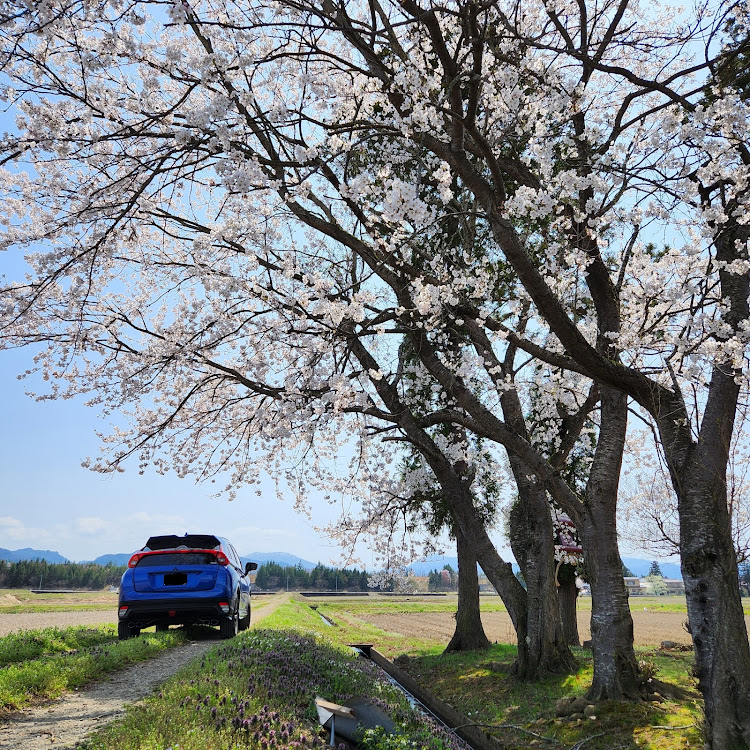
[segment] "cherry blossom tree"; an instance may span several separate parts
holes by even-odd
[[[116,98],[131,87],[136,97],[182,95],[203,86],[203,62],[177,72],[160,56],[178,56],[178,43],[157,49],[156,58],[171,84],[140,78],[145,68],[102,67],[100,58],[113,50],[109,36],[91,65],[99,86],[87,78],[69,83],[91,93],[92,100],[64,87],[70,106],[82,106],[89,115],[69,118],[64,107],[59,118],[39,141],[30,131],[8,144],[40,168],[47,157],[44,179],[63,180],[50,194],[54,204],[46,219],[30,218],[25,208],[9,223],[8,244],[44,241],[73,253],[54,270],[38,267],[39,279],[10,288],[6,341],[16,344],[47,340],[45,365],[54,382],[52,394],[81,389],[93,393],[93,401],[129,413],[134,429],[114,431],[106,440],[113,452],[91,466],[109,471],[133,455],[166,471],[175,463],[178,473],[209,477],[229,465],[233,471],[228,493],[254,481],[257,470],[249,445],[266,448],[264,467],[298,487],[312,480],[331,494],[341,484],[319,464],[336,456],[339,435],[349,433],[352,413],[397,425],[425,456],[489,577],[504,597],[519,634],[519,674],[532,676],[549,648],[566,650],[563,644],[528,633],[526,596],[473,512],[460,456],[446,458],[410,411],[394,382],[387,381],[374,354],[355,333],[356,323],[365,323],[359,336],[382,338],[404,332],[381,283],[401,285],[392,272],[374,276],[370,262],[383,254],[378,244],[370,245],[327,215],[310,212],[326,203],[304,186],[306,206],[291,199],[285,181],[272,179],[270,164],[287,167],[275,146],[259,160],[243,154],[234,172],[216,139],[217,127],[233,137],[233,126],[218,121],[214,87],[203,88],[197,102],[185,100],[186,114],[142,118],[141,105]],[[131,50],[134,31],[153,27],[137,5],[105,22],[95,15],[89,29],[96,37],[104,28],[123,43],[129,59],[153,62],[148,38]],[[57,103],[38,101],[32,94],[32,79],[53,73],[43,55],[35,57],[16,45],[12,59],[18,84],[28,85],[20,104],[27,117],[44,120]],[[85,9],[74,8],[82,13],[44,19],[43,46],[60,43],[77,57],[86,25]],[[82,163],[99,165],[99,176],[84,191],[45,149],[68,149],[69,139],[89,145]],[[114,150],[89,128],[101,124],[89,105],[115,95],[105,125],[124,138],[123,148]],[[295,220],[318,231],[339,243],[336,249],[318,237],[298,253],[289,253],[283,242],[298,240],[286,227]],[[68,271],[75,287],[86,276],[93,286],[68,312],[53,313],[61,327],[53,334],[47,314],[70,296]],[[314,178],[320,158],[295,147],[289,156],[293,180],[312,168]],[[210,42],[196,23],[173,28],[177,41],[187,31],[197,45],[198,61],[205,61]],[[301,455],[313,460],[314,472],[287,471]],[[88,351],[85,367],[69,368],[72,356]],[[374,352],[392,361],[394,352],[384,341]],[[81,226],[93,245],[79,254]],[[247,124],[248,110],[239,102],[239,120]],[[251,196],[258,213],[248,214],[246,202]],[[261,112],[257,122],[265,128],[273,125]],[[28,258],[45,266],[45,252]],[[135,123],[120,129],[136,109]],[[190,133],[197,127],[202,147]],[[219,73],[219,89],[229,82]],[[389,306],[371,313],[385,299]]]
[[[175,161],[171,169],[166,169],[161,161],[164,155],[153,141],[154,131],[129,130],[125,134],[126,141],[138,140],[145,135],[144,143],[141,145],[141,157],[152,159],[150,177],[147,169],[145,178],[150,185],[153,176],[161,186],[162,175],[170,172],[170,178],[166,181],[166,196],[150,195],[151,205],[144,211],[149,216],[145,223],[153,234],[156,218],[156,238],[159,231],[182,239],[193,237],[193,253],[187,265],[195,267],[195,250],[205,255],[197,260],[198,271],[191,279],[178,277],[186,266],[184,259],[177,262],[157,260],[157,265],[163,268],[172,267],[172,273],[149,290],[140,289],[139,293],[132,298],[138,300],[137,306],[131,311],[124,313],[118,302],[113,319],[109,317],[113,311],[108,308],[104,316],[108,319],[104,327],[109,335],[113,327],[124,325],[124,330],[137,338],[145,338],[152,357],[160,347],[165,334],[160,320],[156,330],[140,324],[138,319],[144,317],[144,309],[149,306],[145,300],[165,299],[164,289],[175,289],[174,309],[177,325],[169,325],[172,341],[166,356],[157,353],[158,367],[163,374],[175,366],[182,367],[181,379],[168,385],[160,383],[157,388],[165,387],[171,394],[163,413],[146,409],[134,415],[135,423],[141,425],[133,433],[129,443],[122,433],[116,433],[110,438],[115,446],[125,444],[108,463],[99,464],[100,469],[115,465],[133,453],[139,453],[143,461],[157,461],[157,465],[169,466],[169,460],[159,456],[159,450],[167,453],[178,449],[183,457],[191,457],[180,469],[184,474],[194,469],[191,463],[198,463],[198,473],[211,474],[217,467],[231,462],[235,467],[234,486],[248,480],[254,471],[249,470],[247,462],[237,461],[237,456],[243,457],[246,449],[239,450],[234,439],[228,439],[227,436],[240,434],[249,441],[250,435],[265,443],[287,439],[290,431],[301,431],[306,415],[320,431],[320,422],[331,422],[330,416],[318,413],[321,407],[312,405],[313,399],[332,402],[327,388],[320,388],[315,382],[321,375],[308,366],[308,371],[291,386],[293,407],[270,407],[268,401],[282,397],[289,402],[289,380],[284,382],[283,388],[278,381],[268,383],[268,373],[274,374],[279,367],[278,351],[269,357],[268,350],[258,343],[261,340],[279,342],[281,349],[291,352],[289,359],[294,362],[298,352],[304,351],[305,344],[299,338],[292,341],[284,327],[290,316],[302,317],[304,327],[308,329],[302,332],[302,340],[314,339],[310,321],[323,322],[323,339],[326,338],[325,329],[328,327],[328,337],[353,335],[351,325],[339,326],[344,319],[362,323],[364,314],[361,312],[365,304],[373,306],[378,297],[360,279],[368,266],[373,269],[372,258],[380,266],[379,277],[393,288],[401,288],[401,298],[407,304],[399,306],[432,318],[429,301],[430,287],[417,280],[417,291],[409,296],[403,292],[402,269],[398,269],[399,275],[392,271],[389,276],[382,273],[384,262],[378,259],[381,254],[378,246],[367,247],[360,238],[345,230],[340,222],[332,222],[330,214],[322,219],[302,204],[290,198],[289,180],[274,180],[274,169],[291,169],[291,180],[315,209],[326,202],[308,192],[311,187],[302,185],[301,174],[314,167],[312,183],[315,181],[316,153],[310,157],[310,165],[305,164],[306,154],[302,154],[301,162],[298,148],[283,158],[280,155],[289,150],[283,116],[280,124],[261,112],[250,117],[246,105],[219,97],[222,106],[233,105],[240,115],[240,121],[251,119],[250,130],[256,137],[258,134],[252,127],[253,122],[263,136],[260,139],[262,158],[257,160],[258,169],[255,174],[244,174],[242,186],[237,184],[236,170],[227,184],[223,171],[228,168],[229,159],[219,159],[218,162],[212,158],[212,150],[221,152],[224,145],[217,141],[213,123],[205,110],[199,123],[189,122],[190,127],[182,127],[175,139],[171,119],[167,118],[167,132],[157,133],[156,142],[165,138],[168,149],[175,145],[175,140],[181,140],[178,149],[185,157],[191,171],[190,190],[194,190],[197,195],[200,188],[204,190],[207,197],[218,193],[218,206],[223,200],[223,191],[211,189],[217,187],[217,182],[222,189],[229,185],[231,202],[222,206],[222,220],[228,216],[230,225],[235,224],[227,234],[226,225],[212,223],[196,212],[193,203],[189,203],[184,214],[174,208],[180,206],[180,179],[183,185],[187,184],[181,169],[183,169],[182,155]],[[517,591],[510,598],[515,600],[510,609],[515,612],[514,620],[518,623],[520,644],[524,644],[529,637],[532,644],[531,652],[537,654],[530,659],[528,674],[536,674],[537,668],[555,670],[570,664],[570,656],[561,645],[557,617],[550,613],[549,605],[554,601],[554,579],[549,572],[554,568],[551,543],[551,525],[547,513],[545,491],[528,473],[537,470],[540,465],[548,476],[555,470],[534,452],[529,452],[525,427],[521,418],[520,402],[512,390],[506,390],[503,409],[510,413],[511,430],[504,427],[493,418],[493,414],[483,406],[481,413],[491,425],[490,433],[493,440],[517,442],[514,451],[521,451],[517,458],[513,451],[513,464],[516,481],[523,487],[520,493],[525,503],[534,502],[534,510],[529,505],[522,525],[512,537],[518,541],[521,539],[520,529],[523,528],[526,539],[532,541],[521,550],[520,542],[516,544],[534,606],[528,607],[522,594]],[[227,285],[232,286],[232,256],[239,251],[249,255],[246,218],[239,207],[237,196],[243,193],[254,193],[269,202],[279,193],[293,215],[304,225],[318,230],[353,249],[360,255],[364,249],[370,254],[364,258],[364,263],[358,268],[355,260],[351,281],[363,289],[360,299],[346,304],[350,297],[346,285],[340,285],[337,273],[334,275],[339,286],[339,300],[330,296],[328,302],[332,309],[340,302],[339,310],[330,310],[321,317],[320,313],[305,309],[305,304],[312,301],[308,297],[300,306],[298,292],[293,289],[298,282],[304,287],[309,285],[309,275],[294,266],[311,263],[318,272],[318,281],[313,285],[313,306],[319,306],[322,287],[319,274],[320,260],[316,252],[312,251],[305,260],[291,260],[280,250],[272,250],[270,261],[267,256],[260,262],[256,251],[253,262],[263,267],[266,273],[281,272],[283,279],[272,279],[271,284],[258,283],[258,279],[251,276],[249,288],[235,289],[236,300],[229,306],[222,295],[226,296]],[[192,425],[197,435],[206,440],[205,444],[193,438],[186,443],[179,439],[176,441],[170,431],[176,426],[181,436],[187,428],[181,424],[178,426],[177,413],[181,417],[194,408],[192,402],[189,409],[185,406],[190,394],[204,396],[210,391],[215,400],[217,379],[229,388],[238,383],[252,393],[252,400],[255,400],[253,424],[251,428],[243,419],[239,426],[230,419],[223,425],[217,415],[217,408],[210,403],[207,406],[199,406],[197,417],[195,414],[188,416],[187,423]],[[597,670],[594,691],[597,696],[605,695],[614,697],[626,693],[635,693],[637,675],[635,660],[632,655],[632,631],[625,627],[625,639],[622,641],[630,655],[620,659],[618,650],[613,643],[597,651]],[[139,392],[137,390],[120,397],[114,395],[113,388],[120,388],[124,382],[132,386],[137,380],[134,374],[121,371],[114,376],[112,370],[106,369],[119,358],[121,363],[125,352],[140,360],[135,372],[143,373],[140,363],[144,353],[133,339],[124,346],[123,328],[116,335],[114,343],[106,342],[105,347],[116,353],[113,359],[106,360],[104,368],[94,366],[87,373],[85,383],[98,376],[98,396],[109,403],[123,404]],[[229,338],[222,337],[206,340],[201,330],[203,326],[219,331],[216,321],[211,319],[220,315],[226,318],[232,315],[232,305],[239,306],[254,297],[267,305],[272,300],[283,309],[281,323],[270,319],[269,315],[262,316],[257,309],[251,309],[251,318],[254,322],[262,319],[266,325],[256,326],[256,338],[245,341],[241,344],[235,320],[224,326]],[[251,354],[254,369],[257,367],[258,376],[248,377],[246,367],[240,368],[219,363],[215,358],[201,361],[200,367],[204,368],[197,379],[190,371],[197,360],[178,360],[177,355],[187,351],[186,341],[202,340],[200,358],[205,357],[205,352],[217,350],[227,344],[244,349],[246,355]],[[347,358],[352,355],[374,383],[379,398],[398,406],[401,414],[404,408],[394,399],[393,393],[386,394],[383,388],[378,388],[378,381],[384,380],[381,370],[370,352],[358,341],[345,348],[337,363],[331,367],[334,372],[345,372],[340,363],[347,363]],[[402,200],[408,185],[403,178],[409,164],[415,160],[409,151],[387,151],[388,158],[381,161],[383,176],[389,178],[391,185],[396,185],[399,200]],[[217,57],[210,36],[208,36],[203,23],[188,7],[175,10],[176,18],[191,32],[199,43],[200,55],[207,53],[213,61]],[[224,277],[219,283],[218,307],[208,312],[202,308],[198,314],[199,298],[207,293],[207,287],[215,286],[216,282],[205,277],[214,270],[218,260],[211,255],[216,237],[223,244],[220,261],[225,264],[220,273]],[[113,247],[120,247],[121,237],[114,237],[112,232],[119,232],[118,224],[141,225],[142,218],[140,205],[132,217],[127,210],[122,216],[107,217],[106,211],[97,217],[97,221],[106,224],[111,221],[105,235]],[[446,386],[445,377],[453,375],[435,358],[436,344],[418,331],[411,337],[421,349],[420,356],[431,363],[434,375],[437,366],[437,376],[443,378],[442,386]],[[501,368],[494,374],[502,376],[492,378],[493,384],[502,393],[502,378],[510,377],[508,367],[503,371],[499,360],[495,359],[486,337],[480,340],[478,348],[488,370]],[[349,207],[358,206],[352,199],[352,187],[363,174],[361,153],[345,162],[351,176],[343,196],[349,202]],[[133,28],[150,27],[136,6],[124,15],[115,15],[111,22],[113,28],[119,28],[119,24],[131,24]],[[257,226],[250,228],[250,243],[260,244],[264,254],[270,239],[276,239],[267,226],[278,233],[278,226],[267,221],[260,233]],[[395,244],[403,239],[403,229],[399,229],[399,223],[403,221],[403,208],[394,203],[394,196],[388,198],[393,203],[392,210],[397,213],[389,219],[392,224],[390,242]],[[509,577],[501,575],[506,568],[502,561],[491,561],[498,577],[493,581],[500,590],[514,589],[515,580],[507,579],[504,584],[498,582]],[[619,605],[620,616],[612,618],[613,608],[605,606],[597,616],[607,620],[622,620],[627,625],[629,614],[622,605],[622,597]],[[369,404],[348,404],[343,411],[367,411],[370,416],[381,417],[391,413],[370,409]],[[44,29],[55,38],[57,23],[64,26],[70,19],[66,17],[43,19]],[[631,664],[628,683],[624,691],[621,689],[615,664]],[[136,81],[132,87],[139,97],[154,91],[155,81]],[[220,89],[235,91],[236,84],[232,84],[226,71],[216,71],[216,80]],[[32,331],[32,338],[38,336],[43,326],[34,327],[42,322],[39,318],[34,320],[32,315],[27,315],[23,322],[27,330]],[[319,348],[310,355],[317,368],[324,372],[331,362],[324,363],[320,355],[320,340],[316,345]],[[331,185],[341,194],[339,181],[331,171],[322,173],[330,190]],[[596,603],[603,602],[612,586],[608,583],[597,591]],[[224,181],[216,181],[210,176],[194,179],[203,171],[217,170]],[[51,350],[53,356],[62,355],[61,363],[64,367],[70,350],[57,348]],[[218,441],[223,448],[217,455],[211,444],[211,434],[222,434]],[[430,441],[425,442],[423,432],[417,433],[422,441],[421,450],[436,453]],[[449,253],[438,257],[455,269],[461,268]],[[94,316],[88,322],[93,327],[101,323],[96,319],[101,311],[88,308],[87,313]],[[144,379],[148,384],[139,395],[145,399],[154,383],[150,375]],[[285,425],[278,412],[287,415],[290,408],[295,408],[294,418]],[[334,448],[321,449],[316,446],[316,454],[324,458],[333,455]],[[307,450],[313,441],[309,424],[305,440],[299,442]],[[40,71],[36,61],[24,58],[16,48],[16,54],[24,63],[32,63],[31,68]],[[610,634],[618,631],[610,628],[597,628],[595,639],[599,643],[598,634]],[[370,234],[380,239],[382,228],[365,226]],[[617,428],[622,433],[623,421],[607,420],[607,426]],[[438,171],[431,176],[438,189],[441,190],[441,173]],[[26,98],[22,105],[33,110],[36,103],[31,97]],[[69,381],[76,388],[78,371],[70,371]],[[218,104],[209,86],[210,111]],[[237,400],[247,409],[247,401],[231,393],[229,401]],[[207,450],[211,460],[201,464],[201,449]],[[309,402],[307,413],[296,408],[301,400]],[[190,138],[190,131],[198,127],[199,143]],[[456,476],[444,476],[441,481],[456,485]],[[102,288],[107,288],[106,269],[99,279]],[[336,142],[336,136],[330,140],[336,150],[348,151]],[[361,202],[366,208],[371,201],[366,191]],[[232,155],[240,159],[240,163],[247,161],[248,153]],[[74,341],[79,335],[76,322],[71,330]],[[472,425],[472,430],[487,431],[486,425]],[[603,550],[608,554],[611,539],[603,541]],[[400,164],[399,177],[393,177],[393,167]],[[557,487],[573,503],[565,486]],[[435,214],[434,210],[425,212],[428,223]],[[244,234],[238,239],[237,226],[243,225]],[[424,265],[417,256],[412,259],[412,265],[418,263],[421,268]],[[31,299],[35,298],[38,286],[31,286]],[[413,440],[415,425],[406,425],[406,432],[412,431]],[[166,197],[170,209],[165,212],[162,201]],[[90,133],[79,134],[76,138],[90,139]],[[23,240],[23,236],[13,236],[14,232],[10,232],[11,240]],[[279,327],[281,326],[286,338],[282,345]],[[174,74],[170,71],[166,74],[175,85]],[[141,196],[142,187],[135,186],[136,195]],[[486,554],[492,555],[490,545],[485,544]],[[26,143],[28,149],[39,146],[33,142]],[[92,267],[92,272],[101,274],[102,268]],[[201,139],[210,145],[205,149],[200,146]],[[47,105],[40,108],[45,112],[44,118],[49,114]],[[386,322],[393,313],[388,312],[382,319]],[[102,96],[100,88],[94,96],[98,100]],[[362,215],[355,211],[355,217],[361,223]],[[161,61],[162,70],[169,70],[168,65]],[[128,239],[141,241],[135,233]],[[80,193],[78,190],[69,192],[65,197]],[[115,276],[121,279],[121,270],[115,270]],[[459,494],[466,496],[466,490],[464,486]],[[289,280],[293,283],[288,288],[283,288]],[[164,93],[170,89],[166,85],[160,92]],[[462,394],[469,391],[461,384]],[[42,62],[41,70],[46,70],[46,62]],[[528,457],[525,460],[520,457],[526,451]],[[613,505],[607,511],[611,519]],[[608,472],[616,478],[617,470]],[[373,158],[369,156],[364,161],[371,163]],[[455,256],[457,248],[449,247]],[[284,171],[275,174],[287,177]],[[150,116],[149,123],[158,121]],[[613,499],[617,493],[608,492]],[[253,235],[261,236],[260,243]],[[522,645],[522,664],[525,647]],[[181,123],[185,115],[178,115]],[[59,224],[61,232],[66,224]],[[264,417],[269,423],[264,425],[262,421]],[[359,309],[352,314],[351,307]],[[275,471],[281,471],[277,462]],[[195,285],[197,293],[189,287]],[[465,367],[465,363],[458,363],[459,367]],[[295,69],[294,76],[298,76],[299,71]],[[248,327],[243,326],[243,336]],[[343,266],[349,265],[349,261],[344,261]],[[521,673],[528,673],[522,666]],[[177,90],[183,87],[177,82]],[[45,228],[53,225],[45,222]],[[187,451],[188,443],[193,451]],[[482,529],[474,531],[482,535]],[[543,644],[541,648],[536,648],[536,644]],[[232,128],[229,125],[224,126],[230,131]],[[111,193],[111,184],[106,191]],[[434,320],[430,320],[431,325],[436,325]],[[338,404],[334,401],[334,412]],[[617,453],[615,451],[614,460],[617,461]],[[338,388],[343,381],[337,381]],[[531,619],[525,622],[527,614]],[[383,143],[382,137],[376,142]],[[330,485],[332,477],[327,477]],[[543,556],[541,549],[547,550]],[[607,559],[599,554],[599,559]],[[487,568],[487,560],[482,565]],[[329,262],[334,256],[325,259]],[[183,290],[188,287],[187,295]],[[156,213],[151,209],[157,207]],[[74,95],[72,101],[77,101]],[[546,540],[540,545],[540,540]],[[268,213],[265,205],[264,212]]]

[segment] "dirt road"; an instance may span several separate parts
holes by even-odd
[[[63,750],[72,748],[85,737],[123,714],[125,706],[148,695],[159,685],[185,665],[195,659],[220,642],[217,630],[214,638],[189,643],[174,649],[158,657],[113,674],[109,678],[78,692],[66,695],[48,705],[24,711],[0,726],[0,749],[5,750]],[[109,622],[107,612],[55,613],[55,626]],[[254,608],[251,627],[255,627],[281,604],[288,599],[288,595],[279,595],[268,601],[261,607]],[[49,613],[40,613],[46,615],[47,621],[42,624],[32,624],[25,627],[44,627],[50,625]],[[62,614],[68,615],[68,622],[63,623],[58,620]],[[30,615],[4,615],[3,617],[33,617]],[[99,619],[86,619],[88,615],[99,616]]]

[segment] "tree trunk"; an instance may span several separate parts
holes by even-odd
[[[711,750],[750,748],[750,648],[740,597],[738,572],[727,502],[727,468],[742,375],[735,362],[729,359],[717,364],[713,370],[697,444],[683,424],[677,422],[678,415],[660,414],[659,426],[678,501],[682,571],[685,584],[689,623],[695,652],[695,674],[704,700],[706,749]],[[722,298],[725,304],[722,321],[732,332],[742,332],[749,317],[750,274],[733,272],[723,267],[719,271]],[[728,264],[738,261],[746,263],[750,226],[731,218],[715,238],[717,261]],[[724,207],[729,216],[737,216],[742,204]]]
[[[456,614],[456,626],[454,634],[446,648],[445,653],[489,648],[490,642],[486,636],[481,620],[479,588],[476,557],[471,546],[466,540],[460,529],[454,523],[454,533],[456,540],[458,563],[458,606]]]
[[[591,626],[594,673],[593,681],[587,697],[591,700],[638,698],[642,696],[642,682],[633,646],[633,625],[621,565],[617,538],[616,517],[617,496],[627,421],[627,395],[607,387],[602,387],[600,431],[586,492],[586,501],[582,510],[580,534],[583,545],[587,578],[591,587],[592,603]]]
[[[570,673],[575,669],[576,663],[565,639],[560,618],[554,574],[555,566],[552,522],[545,492],[514,457],[509,457],[520,495],[511,511],[509,521],[511,546],[527,586],[527,636],[529,640],[525,663],[519,660],[518,670],[520,675],[528,679],[535,679],[546,674]]]
[[[518,669],[520,675],[528,679],[535,679],[549,673],[571,673],[576,667],[576,662],[564,637],[558,608],[556,591],[553,529],[546,489],[523,461],[509,451],[508,458],[518,491],[518,499],[510,513],[510,543],[527,585],[527,632],[528,646],[525,663],[519,659]],[[515,388],[504,391],[500,398],[501,406],[506,423],[520,438],[529,439],[521,401]],[[512,373],[515,348],[509,347],[504,364],[504,373]]]
[[[750,748],[750,651],[738,583],[738,573],[727,506],[725,474],[721,474],[721,466],[726,464],[721,454],[723,450],[718,442],[701,440],[692,450],[679,486],[685,489],[678,493],[680,524],[682,571],[685,585],[689,623],[695,654],[695,675],[704,698],[706,748],[721,750],[728,748]],[[711,416],[708,408],[703,423]]]
[[[580,646],[580,641],[577,622],[577,605],[578,589],[576,583],[576,567],[567,563],[559,566],[557,575],[559,607],[564,639],[569,646]]]
[[[530,616],[528,605],[529,599],[526,592],[513,574],[511,564],[503,561],[488,535],[485,527],[475,510],[467,487],[461,482],[451,481],[442,471],[441,484],[445,498],[457,524],[474,553],[484,572],[503,600],[516,630],[518,653],[515,673],[523,679],[532,680],[547,674],[553,664],[558,671],[571,671],[564,666],[561,655],[573,660],[572,655],[560,637],[552,641],[541,636],[547,632],[538,622],[547,622],[538,612],[541,600],[537,599],[533,602],[535,613]],[[554,622],[559,620],[556,605],[556,597],[552,596],[555,607]]]

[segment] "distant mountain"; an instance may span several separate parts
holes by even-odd
[[[266,562],[274,562],[283,567],[292,567],[300,565],[307,570],[312,570],[317,564],[285,552],[255,552],[240,556],[244,566],[247,561],[257,562],[259,565]]]
[[[428,575],[433,570],[440,570],[448,563],[454,570],[458,570],[458,562],[456,557],[433,555],[424,561],[416,562],[410,566],[415,575],[422,576]],[[648,575],[651,565],[651,561],[646,559],[630,557],[622,557],[623,562],[636,576],[641,577]],[[679,564],[659,561],[660,568],[666,578],[681,579],[682,575]],[[513,572],[517,571],[518,567],[513,561]]]
[[[12,562],[17,562],[27,560],[44,560],[49,563],[64,563],[69,561],[56,551],[44,550],[39,550],[31,548],[25,548],[17,550],[11,550],[0,548],[0,559]]]

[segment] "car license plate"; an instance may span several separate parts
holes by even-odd
[[[164,586],[172,586],[185,585],[187,582],[187,573],[172,573],[164,575]]]

